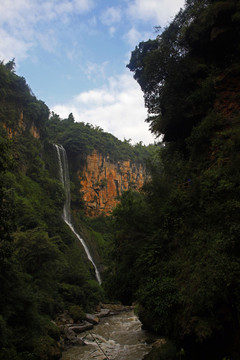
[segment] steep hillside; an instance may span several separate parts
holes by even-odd
[[[239,322],[240,284],[239,220],[240,198],[240,122],[239,93],[240,75],[239,58],[240,14],[239,1],[205,0],[189,0],[173,21],[156,39],[140,43],[133,52],[128,66],[134,73],[134,77],[142,88],[149,113],[148,121],[154,133],[163,134],[165,145],[152,160],[151,178],[142,193],[126,192],[114,212],[115,230],[114,245],[112,256],[115,265],[111,270],[108,282],[109,293],[126,303],[137,301],[140,318],[144,326],[167,338],[167,343],[162,348],[156,349],[145,359],[231,359],[236,360],[240,358],[240,326]]]
[[[46,152],[46,125],[48,121],[49,111],[46,105],[33,96],[24,79],[17,76],[14,72],[14,64],[11,62],[5,65],[0,63],[1,94],[0,101],[0,229],[0,359],[8,360],[43,359],[58,359],[61,354],[61,349],[59,344],[60,334],[58,329],[51,321],[57,313],[76,305],[80,313],[82,309],[90,311],[102,298],[102,292],[95,279],[94,272],[79,242],[64,222],[62,218],[62,212],[65,196],[63,188],[59,180],[50,174],[49,168],[51,152]]]
[[[24,79],[15,74],[13,60],[6,64],[0,63],[0,225],[0,359],[9,360],[44,359],[58,359],[61,355],[60,332],[51,320],[60,312],[64,310],[77,314],[79,319],[84,316],[84,311],[91,311],[104,297],[103,290],[96,280],[94,268],[78,238],[63,220],[63,208],[66,198],[66,192],[61,181],[61,170],[54,142],[63,144],[66,148],[70,171],[73,225],[85,240],[98,267],[103,272],[106,266],[106,255],[111,237],[110,223],[106,219],[90,221],[85,217],[83,211],[96,217],[101,214],[109,214],[116,204],[116,197],[130,187],[141,188],[145,176],[144,163],[149,154],[149,148],[139,144],[132,148],[128,141],[123,142],[97,128],[82,123],[76,124],[71,113],[67,119],[62,120],[54,113],[49,121],[49,108],[35,97]]]

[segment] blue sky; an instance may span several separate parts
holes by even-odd
[[[17,74],[24,77],[31,88],[36,97],[44,101],[50,109],[64,118],[72,111],[76,121],[81,121],[99,126],[104,130],[111,133],[120,139],[132,139],[132,144],[142,141],[146,144],[154,142],[154,138],[148,129],[148,124],[144,121],[147,116],[147,112],[144,106],[143,95],[131,72],[126,67],[130,59],[131,51],[142,41],[157,37],[154,31],[155,25],[164,28],[184,5],[184,0],[14,0],[1,0],[0,7],[0,59],[6,62],[14,57],[17,66],[16,70]]]

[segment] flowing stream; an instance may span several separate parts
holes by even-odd
[[[94,267],[97,280],[100,285],[101,283],[101,279],[100,274],[94,261],[85,242],[75,230],[73,225],[71,221],[71,217],[70,200],[71,202],[70,193],[70,182],[69,175],[68,162],[66,154],[66,152],[63,146],[61,145],[54,144],[56,149],[58,159],[59,167],[59,172],[60,180],[62,183],[64,187],[66,198],[66,199],[63,210],[63,218],[65,222],[81,243],[86,253],[89,260],[90,260]]]
[[[101,319],[99,324],[94,326],[92,330],[79,334],[79,337],[83,339],[87,346],[76,346],[69,349],[63,353],[62,360],[89,360],[93,359],[98,360],[142,360],[144,355],[150,351],[151,345],[146,344],[146,339],[148,336],[147,332],[141,329],[141,323],[131,310],[131,312],[123,312],[117,315]]]

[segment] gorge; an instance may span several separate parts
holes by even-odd
[[[33,95],[25,80],[14,72],[13,64],[0,63],[0,297],[0,360],[56,360],[62,357],[62,333],[56,322],[57,316],[62,313],[69,314],[75,324],[81,323],[103,303],[119,302],[124,305],[135,304],[135,310],[142,326],[167,341],[160,348],[152,350],[144,359],[238,360],[240,356],[240,227],[239,220],[240,198],[240,143],[239,98],[240,68],[239,64],[240,10],[238,0],[187,0],[185,6],[162,33],[156,33],[156,39],[142,42],[133,51],[128,66],[142,89],[149,115],[147,120],[152,131],[163,140],[163,144],[145,146],[141,143],[133,145],[89,124],[76,122],[72,114],[63,120]],[[70,182],[67,178],[67,156]]]

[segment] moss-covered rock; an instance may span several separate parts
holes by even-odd
[[[78,322],[84,320],[86,317],[86,315],[81,306],[75,305],[74,305],[69,308],[69,313],[72,318],[73,318],[74,322]]]

